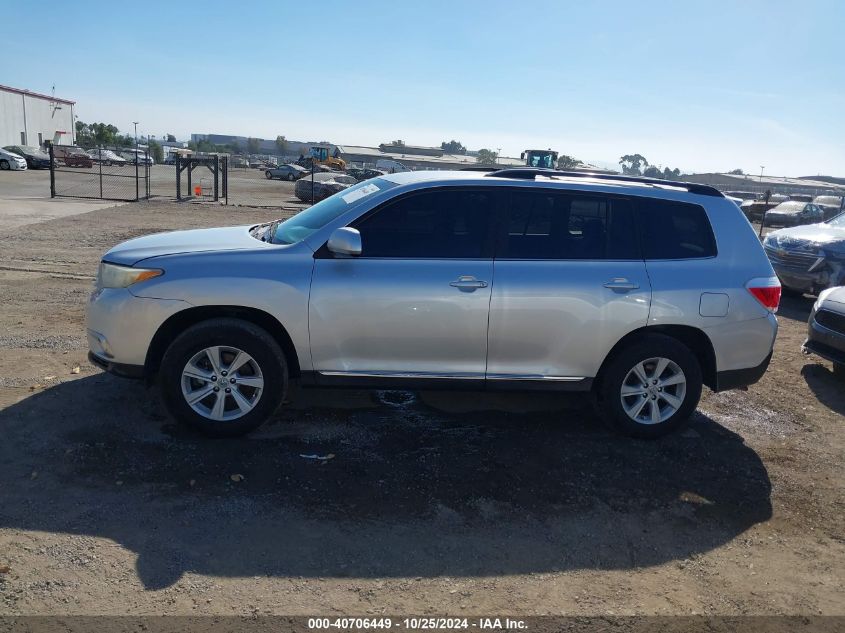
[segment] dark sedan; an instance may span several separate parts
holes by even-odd
[[[313,192],[313,201],[316,202],[324,199],[357,183],[356,179],[351,176],[340,173],[317,173],[314,175]],[[312,183],[310,175],[295,182],[295,194],[297,198],[305,202],[311,202],[312,198]]]
[[[25,159],[29,169],[46,168],[50,168],[50,159],[49,155],[45,153],[37,147],[29,146],[24,146],[10,145],[2,148],[21,156]]]
[[[786,201],[765,212],[764,222],[766,226],[794,226],[818,223],[824,221],[824,213],[822,209],[815,204],[799,201]]]
[[[808,322],[808,337],[801,349],[807,354],[812,353],[832,362],[834,374],[841,379],[845,379],[845,287],[835,287],[822,292],[814,306]]]
[[[845,285],[845,212],[825,223],[781,229],[770,233],[764,239],[764,249],[785,290],[816,293],[829,287]]]
[[[365,180],[372,178],[384,176],[387,173],[381,170],[365,168],[364,169],[356,168],[350,168],[345,172],[349,175],[357,179],[359,182]]]
[[[292,164],[287,164],[280,166],[266,169],[265,173],[266,179],[279,179],[283,180],[294,181],[310,173],[300,166]]]

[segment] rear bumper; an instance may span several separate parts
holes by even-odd
[[[742,369],[730,370],[717,372],[716,379],[716,387],[715,391],[719,392],[734,389],[740,389],[756,383],[760,380],[765,373],[770,363],[772,356],[771,351],[761,364],[755,367]]]

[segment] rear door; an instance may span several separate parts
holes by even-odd
[[[585,192],[569,192],[556,189],[526,188],[511,193],[494,264],[494,285],[491,299],[487,377],[489,381],[575,382],[595,376],[602,361],[616,342],[630,331],[646,325],[649,312],[651,289],[635,230],[632,203],[625,198]]]

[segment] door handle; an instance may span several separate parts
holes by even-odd
[[[633,290],[639,288],[639,284],[632,282],[625,278],[617,277],[603,284],[605,288],[617,290]]]
[[[459,277],[457,280],[450,282],[450,286],[462,289],[468,289],[472,290],[487,287],[488,283],[485,281],[478,280],[472,276],[466,275]]]

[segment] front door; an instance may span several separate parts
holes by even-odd
[[[319,383],[328,384],[337,378],[454,378],[483,381],[487,350],[487,323],[493,276],[492,248],[493,242],[494,192],[476,189],[447,188],[408,194],[381,207],[350,225],[362,233],[362,255],[354,257],[325,256],[316,258],[309,307],[309,319],[312,359]]]
[[[647,324],[651,297],[651,286],[634,228],[632,205],[627,199],[599,194],[546,189],[523,190],[511,194],[496,256],[490,317],[487,380],[494,387],[496,381],[538,382],[564,384],[594,377],[607,353],[625,334]]]

